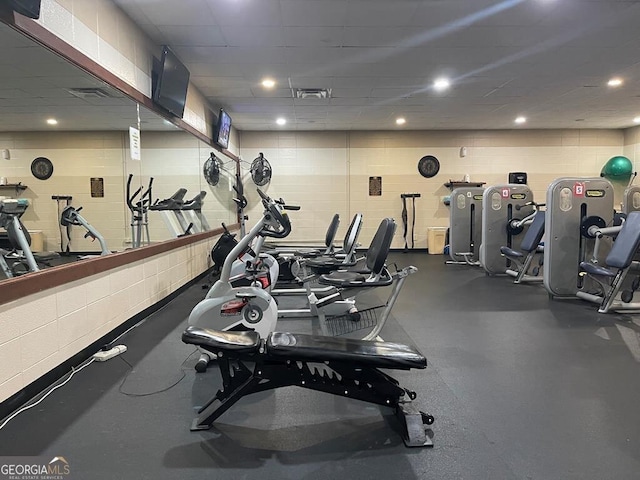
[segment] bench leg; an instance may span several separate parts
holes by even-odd
[[[223,380],[223,389],[217,392],[213,398],[199,409],[197,418],[192,422],[191,431],[209,430],[213,422],[244,396],[262,391],[288,386],[294,386],[359,400],[392,408],[400,424],[400,432],[406,447],[429,447],[433,445],[427,433],[431,431],[426,427],[433,423],[433,417],[417,410],[410,401],[416,398],[416,393],[400,387],[396,379],[374,367],[338,362],[329,361],[321,365],[299,361],[281,359],[275,360],[271,358],[266,361],[256,356],[251,359],[255,364],[251,372],[240,359],[231,360],[227,357],[218,357],[219,365]]]
[[[199,409],[198,416],[193,422],[191,427],[191,431],[207,430],[211,428],[213,422],[244,396],[255,391],[255,386],[260,380],[249,370],[243,364],[239,364],[239,368],[235,368],[227,359],[220,360],[220,368],[223,379],[223,390],[218,391],[212,399]]]
[[[410,402],[401,402],[396,409],[395,413],[403,428],[402,435],[405,446],[410,447],[433,447],[433,443],[428,434],[432,432],[429,427],[434,421],[433,417],[420,411]]]

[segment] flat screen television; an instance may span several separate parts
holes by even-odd
[[[187,68],[167,46],[163,46],[159,72],[153,93],[153,100],[156,104],[175,115],[182,118],[185,106],[190,74]]]
[[[10,3],[13,10],[23,15],[33,19],[38,19],[40,15],[41,0],[11,0]]]
[[[222,108],[219,113],[218,120],[215,131],[214,136],[214,142],[222,148],[227,149],[228,147],[230,134],[231,130],[232,120],[228,113]]]

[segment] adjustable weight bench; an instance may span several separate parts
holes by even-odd
[[[416,398],[416,393],[401,387],[397,381],[379,369],[405,370],[426,368],[426,359],[414,348],[400,344],[301,334],[273,332],[263,340],[256,331],[226,332],[190,326],[182,335],[182,342],[203,348],[216,356],[223,382],[223,388],[198,411],[198,415],[191,427],[192,431],[211,429],[212,423],[241,398],[250,394],[286,386],[297,386],[389,407],[393,409],[402,426],[402,434],[405,445],[409,447],[433,446],[427,432],[434,420],[432,416],[419,411],[410,402]]]

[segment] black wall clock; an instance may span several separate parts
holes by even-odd
[[[430,178],[434,177],[439,171],[440,167],[439,161],[436,157],[431,155],[428,155],[421,158],[418,163],[418,171],[423,177]]]
[[[51,177],[53,173],[53,165],[51,161],[47,158],[43,157],[39,157],[34,159],[31,165],[31,171],[35,178],[42,180],[45,180]]]

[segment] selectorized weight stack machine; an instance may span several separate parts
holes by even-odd
[[[501,247],[506,246],[519,251],[526,225],[521,225],[521,220],[533,213],[533,207],[526,204],[533,201],[533,194],[527,185],[521,184],[492,185],[484,190],[482,204],[482,243],[480,249],[480,263],[488,275],[505,274],[507,269],[510,265],[510,261],[501,254]]]
[[[640,186],[630,186],[625,189],[623,196],[622,205],[622,213],[627,214],[633,211],[640,211]]]
[[[452,260],[445,263],[450,264],[467,264],[476,266],[480,265],[479,261],[482,236],[482,206],[484,187],[460,187],[453,190],[451,194],[450,208],[449,253]]]
[[[547,191],[546,236],[544,254],[544,286],[551,297],[576,297],[579,290],[584,287],[585,276],[580,275],[580,262],[586,260],[595,243],[595,236],[589,232],[591,227],[603,228],[613,219],[614,205],[614,196],[612,184],[603,178],[562,178],[552,182]],[[603,262],[607,252],[605,248],[600,253],[598,260]]]

